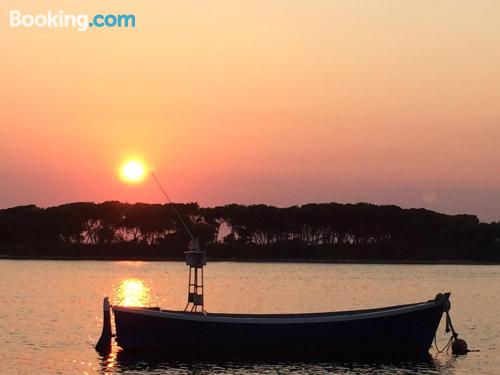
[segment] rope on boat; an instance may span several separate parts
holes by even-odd
[[[448,351],[451,346],[453,342],[453,337],[450,337],[446,345],[440,350],[438,347],[436,339],[436,335],[434,338],[434,344],[436,349],[439,354],[445,352],[443,351]]]
[[[445,346],[441,349],[438,348],[436,336],[434,336],[434,344],[438,353],[442,353],[449,350],[455,340],[457,339],[458,335],[454,329],[451,320],[449,313],[450,307],[451,309],[451,304],[449,300],[449,294],[443,294],[439,293],[435,298],[436,303],[440,305],[446,315],[445,320],[446,324],[445,329],[445,333],[449,333],[451,330],[452,334]]]
[[[435,298],[436,303],[441,306],[446,315],[446,320],[445,333],[451,332],[451,336],[448,341],[446,345],[440,350],[437,345],[436,336],[434,338],[434,344],[438,353],[441,353],[449,350],[450,346],[453,354],[458,355],[463,355],[469,352],[474,351],[480,351],[478,350],[472,350],[468,349],[466,341],[463,339],[458,338],[458,334],[455,330],[453,326],[451,318],[449,312],[451,308],[451,304],[449,300],[449,293],[443,294],[439,293]]]

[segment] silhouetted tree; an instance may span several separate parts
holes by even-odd
[[[214,257],[264,259],[296,258],[325,259],[436,260],[440,259],[490,261],[500,261],[500,223],[481,223],[475,215],[447,215],[424,209],[405,209],[392,205],[379,206],[367,203],[349,204],[326,203],[280,208],[261,204],[248,206],[235,204],[202,209],[196,203],[174,205],[192,233],[199,238],[202,245],[210,248]],[[104,203],[78,202],[44,209],[31,205],[0,210],[0,252],[6,254],[24,254],[92,256],[124,257],[172,257],[181,258],[189,240],[189,235],[169,205],[140,203],[132,204],[109,201]]]

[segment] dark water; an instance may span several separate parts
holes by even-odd
[[[188,268],[182,263],[166,262],[16,261],[0,260],[0,374],[124,374],[328,374],[500,374],[500,266],[396,265],[261,264],[249,263],[209,263],[205,274],[207,310],[213,312],[312,312],[374,307],[427,300],[442,291],[452,291],[452,316],[456,330],[468,341],[470,347],[482,351],[459,357],[431,350],[429,358],[410,361],[373,360],[364,362],[302,361],[275,362],[271,361],[234,361],[222,363],[214,361],[167,362],[157,357],[125,354],[115,347],[110,357],[102,358],[92,349],[101,331],[101,305],[103,296],[110,296],[114,302],[134,305],[153,304],[172,309],[184,309]],[[443,326],[438,330],[438,343],[441,347],[447,341]]]

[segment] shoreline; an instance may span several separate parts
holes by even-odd
[[[224,262],[247,263],[284,263],[307,264],[353,264],[368,265],[372,264],[377,265],[500,265],[500,262],[485,262],[462,260],[388,260],[366,259],[357,260],[355,259],[335,260],[321,259],[242,259],[234,258],[212,259],[208,258],[208,262]],[[4,254],[0,254],[0,260],[35,260],[46,261],[50,260],[55,261],[127,261],[158,262],[185,262],[184,259],[164,257],[127,258],[109,257],[73,257],[51,256],[34,257],[32,256],[16,256]]]

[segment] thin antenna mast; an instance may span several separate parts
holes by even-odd
[[[204,293],[203,268],[206,264],[206,252],[199,249],[199,240],[195,238],[166,192],[153,171],[150,172],[150,173],[162,192],[170,206],[177,216],[179,220],[190,237],[191,241],[186,252],[186,263],[189,267],[188,296],[188,301],[184,311],[199,312],[199,308],[204,313]]]
[[[170,199],[168,195],[156,176],[152,170],[151,172],[150,172],[153,178],[161,190],[167,201],[175,213],[190,237],[191,241],[195,239],[193,235],[179,213],[175,206]]]

